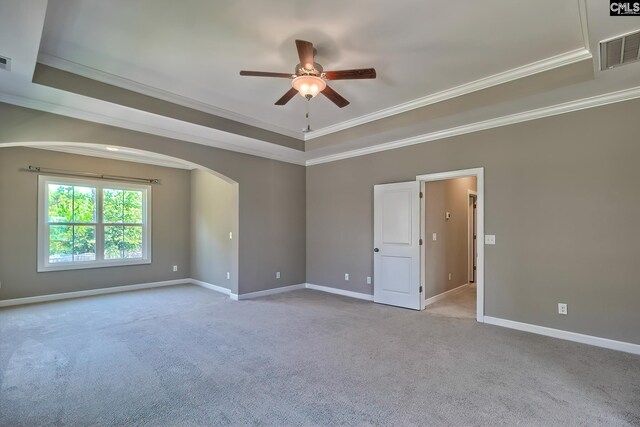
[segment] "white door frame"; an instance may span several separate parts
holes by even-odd
[[[436,181],[473,176],[477,177],[477,268],[476,275],[477,301],[476,318],[478,322],[484,322],[484,167],[420,175],[416,176],[416,180],[420,182],[421,190],[425,195],[425,182]],[[424,289],[425,287],[426,245],[426,244],[421,245],[421,282]],[[420,234],[423,242],[426,242],[425,229],[425,201],[426,197],[421,198],[421,227]],[[425,302],[426,288],[421,294],[421,309],[425,309]]]

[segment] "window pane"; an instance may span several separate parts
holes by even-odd
[[[52,263],[69,262],[73,261],[72,249],[73,243],[73,230],[72,226],[62,225],[49,225],[49,262]]]
[[[54,184],[48,184],[48,203],[49,207],[48,216],[48,222],[72,222],[73,218],[73,186],[60,185]]]
[[[142,249],[142,226],[125,226],[124,229],[124,250],[123,252],[124,258],[143,258]]]
[[[106,223],[123,223],[123,199],[124,193],[122,190],[108,189],[104,188],[103,193],[104,200],[103,213],[103,221]]]
[[[104,229],[104,259],[119,259],[123,258],[122,248],[124,244],[123,239],[123,226],[105,226]]]
[[[143,201],[142,191],[124,191],[124,223],[142,223],[142,205],[143,207],[142,199]]]
[[[96,198],[96,188],[90,187],[74,186],[74,223],[91,223],[95,222]]]
[[[95,226],[74,226],[74,240],[73,251],[74,254],[73,261],[94,261],[96,258],[95,235]]]

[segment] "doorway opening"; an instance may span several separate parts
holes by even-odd
[[[478,168],[417,176],[420,183],[421,201],[420,229],[421,241],[421,281],[423,288],[421,295],[421,309],[451,317],[474,318],[482,323],[484,319],[484,219],[484,189],[483,168]]]

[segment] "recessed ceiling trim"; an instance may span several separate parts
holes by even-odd
[[[586,0],[578,0],[578,7],[582,34],[584,42],[584,46],[586,50],[591,51],[589,38],[588,21],[588,15],[587,11]]]
[[[416,136],[400,140],[384,143],[368,147],[310,159],[306,163],[306,167],[340,160],[409,146],[490,129],[576,111],[634,99],[640,98],[640,86],[638,87],[568,102],[551,106],[470,124]]]
[[[258,142],[269,145],[270,151],[260,150],[254,148],[243,146],[239,142],[233,143],[226,143],[216,139],[204,137],[183,132],[150,125],[146,123],[134,122],[97,113],[87,111],[76,108],[35,99],[0,92],[0,101],[10,104],[83,120],[141,132],[194,143],[274,160],[290,163],[304,165],[305,159],[304,153],[293,149],[278,146],[244,137],[239,137],[244,139]],[[198,126],[175,120],[171,119],[175,122],[192,126]]]
[[[632,88],[577,100],[542,108],[465,125],[395,141],[388,142],[365,148],[347,151],[331,155],[312,157],[310,153],[306,153],[306,163],[300,155],[292,156],[285,156],[237,146],[225,146],[217,141],[166,129],[121,120],[64,106],[60,106],[29,98],[0,93],[0,101],[28,108],[76,118],[157,135],[201,144],[275,160],[296,164],[310,166],[404,147],[451,137],[542,118],[634,99],[640,98],[640,86]]]
[[[45,53],[39,53],[38,58],[39,63],[104,83],[112,85],[183,106],[228,119],[298,139],[303,141],[303,133],[294,131],[237,113],[170,92],[128,79]]]
[[[581,48],[551,57],[468,83],[430,95],[372,113],[306,133],[304,137],[307,140],[323,136],[398,114],[468,94],[536,74],[572,64],[592,58],[592,54],[586,48]]]

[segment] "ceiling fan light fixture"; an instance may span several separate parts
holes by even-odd
[[[326,88],[326,82],[321,78],[316,76],[310,75],[303,75],[297,77],[292,80],[292,84],[293,88],[297,90],[300,94],[302,96],[308,99],[315,97],[319,93]]]

